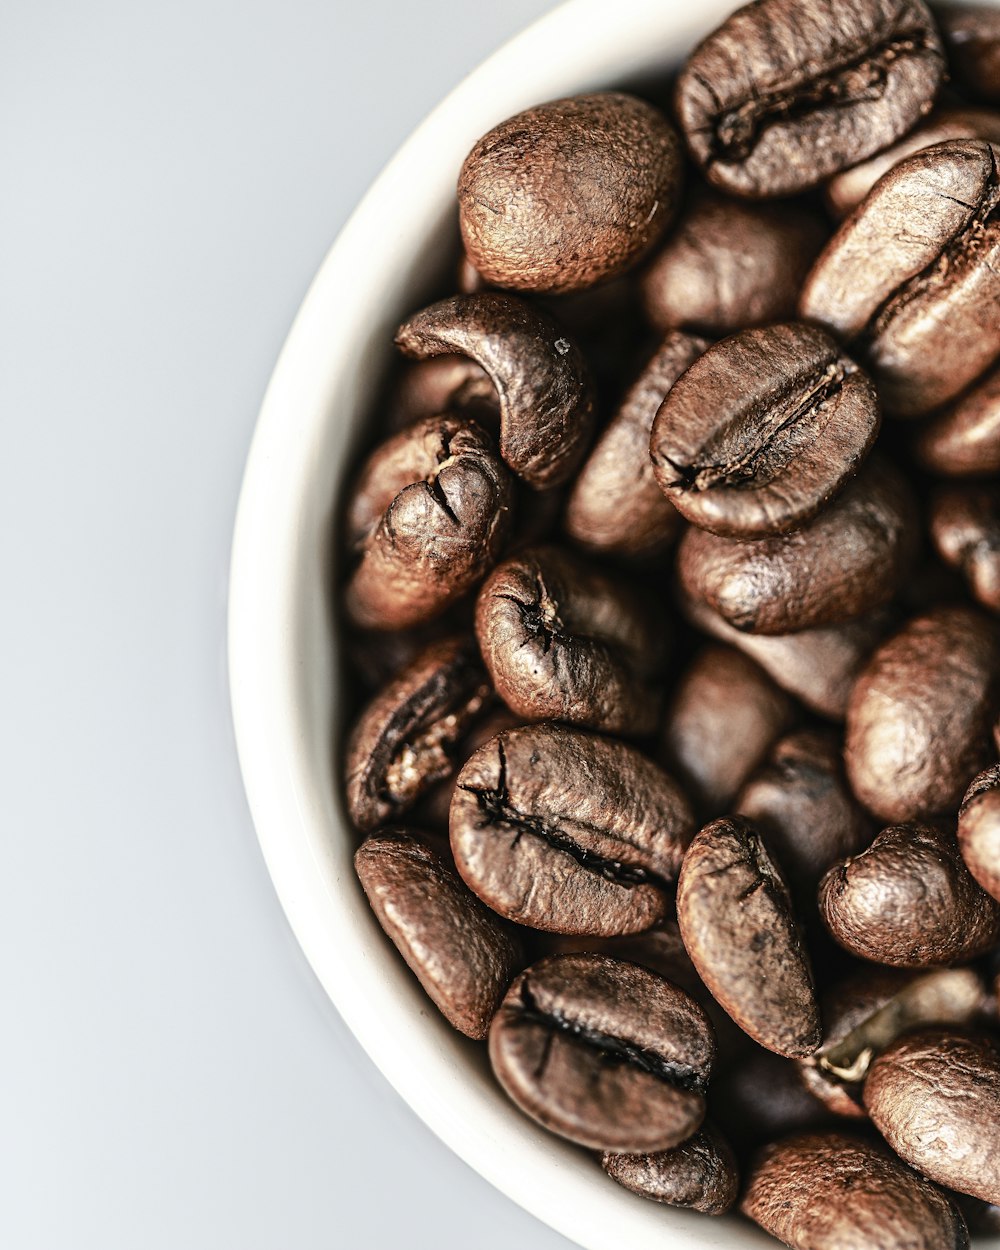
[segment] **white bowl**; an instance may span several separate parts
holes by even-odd
[[[735,6],[728,0],[570,0],[502,48],[459,86],[416,131],[373,185],[322,264],[289,334],[264,399],[246,470],[235,531],[229,604],[229,645],[232,703],[241,767],[257,833],[281,903],[308,959],[342,1016],[378,1067],[428,1126],[471,1166],[520,1205],[588,1250],[775,1246],[774,1241],[737,1217],[714,1220],[637,1199],[609,1181],[584,1153],[541,1130],[512,1107],[491,1078],[482,1051],[449,1029],[381,934],[354,877],[351,859],[356,840],[338,804],[338,648],[331,610],[332,525],[338,493],[380,377],[392,358],[392,330],[405,314],[419,306],[455,237],[455,180],[462,160],[477,137],[508,115],[540,101],[667,71]]]

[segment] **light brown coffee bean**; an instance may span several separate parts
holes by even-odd
[[[943,561],[962,572],[974,597],[984,606],[995,612],[1000,612],[1000,486],[983,486],[978,488],[963,485],[937,489],[931,499],[930,528],[935,548]]]
[[[727,1141],[712,1125],[705,1125],[702,1130],[674,1149],[653,1153],[637,1154],[605,1152],[602,1158],[602,1168],[617,1183],[640,1196],[672,1206],[692,1209],[710,1215],[722,1215],[733,1206],[738,1195],[739,1175],[735,1156]]]
[[[915,445],[917,456],[932,472],[951,477],[974,477],[1000,474],[1000,368],[995,368],[956,400],[929,419],[918,434]]]
[[[958,843],[964,862],[979,884],[995,899],[1000,900],[1000,763],[979,774],[972,782],[963,800],[958,817]]]

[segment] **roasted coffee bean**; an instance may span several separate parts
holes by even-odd
[[[735,1204],[739,1186],[739,1175],[735,1156],[727,1141],[712,1125],[706,1125],[696,1134],[672,1149],[654,1153],[636,1154],[604,1152],[601,1166],[610,1177],[625,1188],[643,1197],[672,1206],[692,1209],[711,1215],[722,1215]]]
[[[520,1109],[549,1129],[580,1144],[601,1150],[641,1152],[670,1149],[689,1137],[701,1126],[705,1109],[704,1096],[715,1056],[711,1027],[701,1008],[683,991],[645,969],[597,955],[563,955],[543,960],[516,977],[490,1029],[489,1054],[496,1078]]]
[[[851,794],[843,770],[839,735],[829,731],[805,730],[786,736],[775,743],[763,764],[757,769],[737,796],[733,809],[754,823],[780,860],[794,888],[811,892],[831,863],[862,848],[870,838],[872,832],[869,819]]]
[[[695,525],[716,535],[755,538],[789,532],[817,515],[857,471],[874,442],[881,421],[873,383],[824,332],[797,322],[742,331],[709,348],[671,388],[654,420],[649,450],[658,484],[679,512]]]
[[[931,418],[919,433],[916,442],[917,455],[926,467],[936,473],[952,477],[974,477],[1000,474],[1000,366],[986,375],[961,397]]]
[[[793,317],[802,284],[829,233],[820,216],[794,204],[755,204],[733,200],[710,189],[696,190],[667,240],[642,277],[641,290],[646,315],[653,326],[662,331],[677,327],[688,327],[719,337],[740,329]]]
[[[430,645],[376,696],[361,713],[351,733],[346,751],[345,792],[349,816],[360,829],[368,830],[402,815],[434,784],[456,771],[455,747],[493,693],[472,639],[459,637]]]
[[[492,699],[490,711],[476,717],[459,740],[452,753],[457,765],[456,769],[426,792],[413,812],[412,820],[424,827],[436,831],[443,830],[446,838],[449,824],[450,808],[455,786],[455,772],[480,748],[503,731],[520,726],[524,722],[505,706]]]
[[[503,562],[482,587],[476,608],[476,631],[483,657],[498,692],[511,709],[528,720],[559,719],[614,733],[641,735],[653,731],[660,711],[660,691],[654,680],[662,666],[665,646],[664,631],[628,585],[590,567],[578,557],[554,547],[538,547]]]
[[[567,503],[565,530],[574,541],[596,552],[638,558],[662,551],[680,528],[680,520],[672,504],[665,499],[655,479],[649,453],[650,432],[656,412],[675,381],[708,345],[704,340],[676,331],[669,333],[624,398],[584,464]]]
[[[459,773],[450,813],[451,844],[459,872],[473,891],[495,911],[527,927],[568,934],[612,935],[638,932],[660,921],[667,912],[667,883],[675,879],[695,826],[687,802],[675,783],[645,756],[625,744],[558,725],[540,724],[507,731],[476,751]]]
[[[667,768],[677,776],[699,811],[712,818],[727,810],[744,782],[762,760],[775,738],[791,723],[792,703],[758,665],[732,648],[709,644],[699,652],[681,679],[666,715],[660,741],[660,752]]]
[[[581,352],[549,314],[515,297],[494,292],[447,298],[413,315],[397,331],[395,343],[407,356],[421,359],[456,353],[472,358],[488,375],[498,395],[500,416],[500,454],[514,472],[537,490],[565,483],[578,465],[592,434],[594,419],[592,384]]]
[[[377,631],[406,628],[431,620],[475,586],[495,562],[508,532],[511,480],[488,435],[472,422],[443,415],[417,423],[384,442],[369,458],[351,498],[346,524],[350,547],[361,556],[344,592],[345,609],[352,624]]]
[[[967,1250],[969,1242],[965,1220],[955,1204],[940,1189],[912,1171],[883,1148],[839,1132],[800,1134],[765,1148],[754,1162],[739,1210],[793,1250]]]
[[[688,528],[679,546],[677,566],[682,587],[688,595],[705,601],[735,628],[744,632],[780,635],[850,620],[888,602],[912,568],[918,540],[918,515],[912,491],[903,477],[884,460],[874,460],[834,503],[809,524],[793,533],[755,541],[725,539],[696,528]]]
[[[942,560],[962,572],[975,598],[986,607],[1000,613],[1000,486],[985,486],[978,489],[963,484],[935,491],[931,504],[930,527],[935,548]]]
[[[579,290],[627,269],[658,239],[676,212],[683,179],[681,145],[675,129],[657,109],[630,94],[602,93],[554,101],[527,110],[501,123],[478,141],[463,164],[458,185],[460,224],[466,251],[479,273],[489,282],[501,287],[548,292]]]
[[[695,49],[678,78],[676,110],[692,153],[710,181],[732,193],[754,198],[788,195],[819,184],[823,179],[894,142],[930,109],[944,72],[944,58],[932,17],[921,0],[759,0],[736,11]]]
[[[1000,15],[994,5],[949,3],[935,7],[934,11],[952,72],[959,86],[977,98],[1000,104]]]
[[[684,944],[703,982],[739,1026],[760,1045],[788,1057],[809,1054],[820,1044],[821,1031],[810,962],[793,915],[791,899],[784,878],[752,824],[740,818],[726,818],[711,823],[698,833],[685,855],[678,883],[677,916]]]
[[[782,1057],[751,1043],[724,1066],[719,1064],[714,1074],[708,1101],[710,1117],[719,1124],[742,1158],[751,1150],[785,1135],[828,1127],[833,1121],[829,1113],[806,1089],[801,1079],[797,1060]]]
[[[986,1037],[940,1029],[930,1029],[901,1038],[874,1062],[864,1086],[864,1100],[871,1119],[896,1153],[930,1179],[991,1203],[1000,1203],[1000,1053],[995,1042]]]
[[[953,835],[937,827],[912,823],[891,826],[880,832],[866,851],[831,867],[819,886],[819,906],[824,921],[835,940],[855,956],[892,967],[921,968],[973,959],[1000,942],[1000,904],[982,890],[965,867]]]
[[[974,778],[965,796],[958,816],[958,842],[965,864],[980,885],[995,899],[1000,900],[1000,765],[994,765]]]
[[[877,384],[884,408],[900,416],[919,416],[951,400],[994,364],[1000,351],[1000,320],[995,313],[1000,294],[1000,185],[994,148],[982,140],[953,140],[913,154],[884,176],[824,249],[803,289],[799,312],[806,318],[820,323],[849,345],[855,340]]]
[[[468,891],[453,871],[420,837],[396,829],[369,838],[356,852],[354,862],[359,879],[381,925],[437,1007],[454,1027],[471,1038],[486,1039],[491,1021],[510,982],[522,962],[519,946],[506,927]]]
[[[852,790],[866,807],[884,820],[906,820],[955,810],[971,778],[990,761],[989,731],[1000,705],[1000,636],[994,623],[981,614],[961,606],[944,606],[915,617],[877,649],[857,681],[848,707],[845,759]]]
[[[458,415],[478,421],[483,427],[495,433],[499,418],[499,398],[489,375],[471,358],[454,353],[406,364],[389,399],[386,423],[390,431],[400,430],[415,421],[444,414]]]

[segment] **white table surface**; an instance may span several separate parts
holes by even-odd
[[[438,1143],[372,1068],[324,995],[289,932],[258,851],[239,778],[229,717],[225,662],[226,581],[231,530],[242,468],[262,392],[293,313],[328,244],[381,165],[438,98],[505,38],[551,7],[551,0],[510,0],[489,7],[466,0],[169,0],[5,0],[0,13],[0,582],[0,745],[4,863],[0,876],[0,1176],[0,1246],[10,1250],[275,1250],[406,1245],[411,1250],[552,1250],[569,1245],[501,1197]]]

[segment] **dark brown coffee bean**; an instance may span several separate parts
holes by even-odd
[[[782,1057],[751,1044],[724,1066],[717,1066],[709,1096],[709,1116],[720,1125],[743,1159],[750,1150],[784,1135],[828,1127],[831,1122],[830,1114],[806,1089],[801,1079],[797,1060]]]
[[[1000,320],[995,313],[1000,294],[1000,181],[993,147],[983,140],[955,140],[918,152],[902,161],[883,177],[824,249],[803,290],[799,311],[806,318],[824,325],[845,342],[857,341],[887,410],[901,416],[919,416],[951,400],[994,364],[1000,351]]]
[[[684,177],[680,142],[674,128],[660,112],[640,99],[620,93],[602,93],[559,100],[526,110],[498,125],[479,140],[462,165],[458,186],[460,224],[466,251],[482,277],[498,286],[533,291],[568,291],[582,289],[629,268],[659,237],[674,215]]]
[[[457,1030],[477,1040],[486,1038],[491,1020],[522,959],[518,943],[492,913],[483,906],[420,837],[394,829],[370,838],[357,849],[354,861],[358,876],[379,922],[439,1010]]]
[[[788,195],[816,185],[830,175],[894,142],[930,109],[945,69],[941,46],[931,16],[921,0],[758,0],[739,9],[697,47],[682,70],[677,84],[676,107],[690,150],[710,181],[732,193],[755,198]]]
[[[754,1162],[739,1210],[793,1250],[967,1250],[969,1242],[965,1221],[957,1207],[943,1192],[896,1159],[886,1149],[838,1132],[801,1134],[765,1148]]]
[[[911,569],[916,555],[918,518],[915,501],[906,480],[884,460],[873,461],[831,507],[803,528],[791,533],[757,541],[729,540],[696,528],[687,529],[678,551],[678,575],[686,594],[705,601],[739,631],[778,635],[850,620],[888,602]]]
[[[929,1029],[900,1039],[874,1062],[864,1087],[864,1101],[873,1122],[899,1156],[933,1180],[991,1203],[1000,1203],[1000,1053],[995,1042],[982,1036],[952,1032],[944,1029]]]
[[[485,428],[495,433],[499,418],[499,400],[495,387],[487,374],[475,361],[465,356],[450,354],[410,363],[404,368],[390,397],[386,422],[389,430],[394,431],[404,428],[415,421],[447,413],[478,421]]]
[[[691,959],[710,992],[742,1029],[759,1044],[784,1056],[810,1054],[820,1043],[821,1031],[809,958],[793,916],[791,899],[783,876],[750,822],[737,817],[714,821],[699,832],[686,853],[678,882],[677,913],[681,934]]]
[[[580,462],[593,431],[594,415],[592,385],[583,356],[558,323],[545,312],[513,296],[492,292],[445,299],[413,315],[397,331],[395,343],[406,355],[420,359],[455,353],[469,357],[487,373],[498,395],[500,410],[500,454],[512,470],[532,487],[543,490],[566,481]]]
[[[616,935],[644,930],[663,918],[667,909],[666,883],[675,880],[694,825],[688,804],[674,782],[641,753],[622,743],[550,723],[509,730],[476,751],[459,773],[450,813],[451,844],[459,872],[473,891],[497,913],[532,928],[569,934]]]
[[[931,535],[938,554],[946,563],[962,572],[974,597],[984,606],[1000,613],[1000,486],[985,486],[978,488],[963,485],[939,489],[932,498],[930,521]]]
[[[708,345],[704,340],[675,331],[669,334],[625,396],[581,470],[568,501],[565,520],[566,533],[578,543],[598,553],[639,557],[661,552],[680,528],[679,516],[657,485],[649,455],[650,431],[658,408],[675,381]]]
[[[387,821],[399,819],[434,783],[450,776],[456,770],[456,746],[491,696],[491,689],[472,638],[455,638],[432,644],[419,655],[365,707],[352,729],[347,746],[345,768],[345,794],[349,815],[360,829],[369,830]]]
[[[679,512],[695,525],[714,534],[750,538],[789,532],[817,515],[857,471],[874,442],[881,421],[873,384],[825,333],[797,322],[743,331],[709,348],[671,388],[654,420],[649,450],[658,484]]]
[[[958,823],[958,842],[965,864],[980,885],[995,899],[1000,900],[1000,765],[994,765],[976,777],[968,789],[959,812]]]
[[[992,4],[953,4],[949,3],[933,7],[954,79],[960,87],[977,98],[1000,104],[1000,14]]]
[[[994,623],[979,613],[961,606],[944,606],[915,617],[877,649],[855,685],[848,708],[845,759],[852,790],[866,807],[884,820],[906,820],[955,810],[971,778],[990,761],[989,732],[998,708],[1000,669],[1000,636]]]
[[[673,1149],[654,1153],[636,1154],[605,1152],[602,1158],[602,1168],[616,1182],[639,1196],[672,1206],[693,1209],[709,1215],[722,1215],[736,1202],[739,1185],[738,1167],[732,1150],[725,1138],[712,1125],[705,1125],[701,1131]]]
[[[481,589],[476,609],[476,632],[484,659],[498,692],[511,709],[528,720],[559,719],[613,733],[641,735],[655,728],[660,708],[660,690],[653,680],[662,667],[665,645],[664,630],[627,585],[590,567],[578,557],[553,547],[539,547],[502,563]]]
[[[694,192],[678,223],[642,277],[641,289],[646,315],[653,326],[662,331],[686,326],[718,337],[746,327],[793,318],[801,286],[829,233],[820,216],[794,204],[755,204],[733,200],[707,188]]]
[[[489,1032],[490,1059],[497,1079],[519,1108],[551,1131],[594,1149],[635,1152],[666,1150],[681,1143],[699,1128],[704,1117],[704,1095],[715,1055],[711,1027],[701,1008],[684,992],[645,969],[597,955],[553,956],[526,970],[513,982]]]
[[[921,968],[973,959],[1000,942],[1000,904],[981,889],[965,867],[953,835],[937,827],[912,823],[891,826],[880,832],[865,852],[830,867],[819,886],[819,905],[823,920],[837,942],[857,957],[894,967]]]
[[[916,443],[917,456],[932,472],[955,477],[989,476],[1000,473],[1000,368],[995,368],[962,396],[933,417],[920,431]]]
[[[761,761],[775,739],[792,720],[792,703],[757,664],[730,647],[705,645],[682,677],[665,718],[659,747],[665,764],[679,779],[699,810],[710,818],[727,811],[743,783]]]
[[[344,592],[345,611],[353,624],[367,629],[392,630],[422,624],[440,613],[474,587],[497,559],[509,527],[511,480],[489,437],[474,423],[445,415],[414,424],[378,447],[364,467],[351,499],[346,524],[349,543],[361,556]]]

